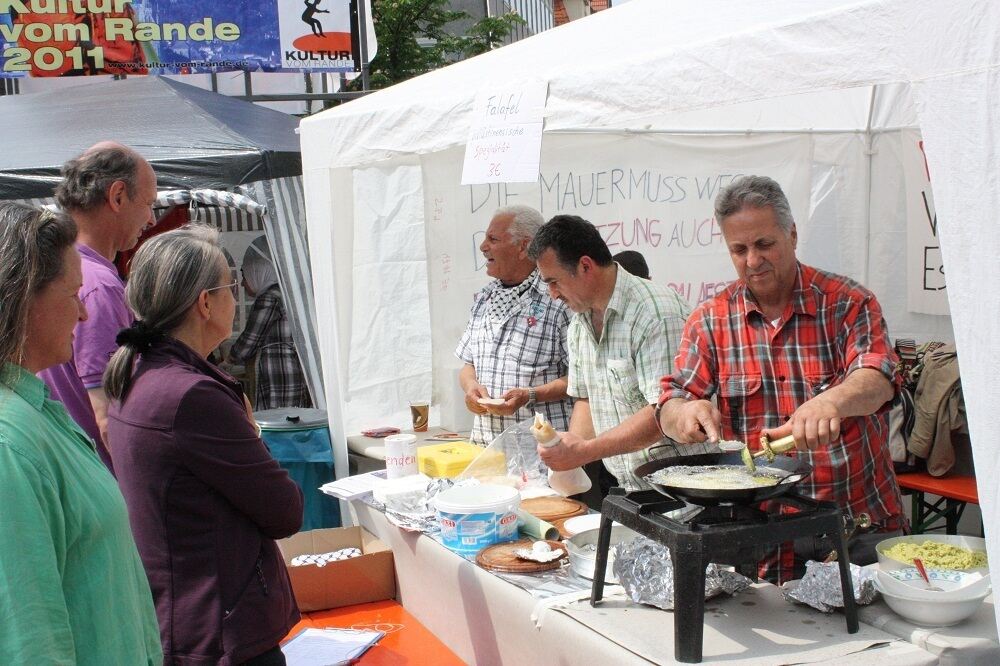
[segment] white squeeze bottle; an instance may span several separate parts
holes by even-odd
[[[548,470],[548,480],[550,487],[562,496],[566,497],[584,492],[591,488],[591,481],[583,468],[579,467],[571,470],[561,471]],[[536,412],[534,423],[531,428],[532,435],[540,445],[546,448],[558,445],[561,441],[554,429],[541,413]]]

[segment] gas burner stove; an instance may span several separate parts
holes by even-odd
[[[796,509],[795,513],[768,512],[750,505],[724,504],[707,507],[687,504],[652,490],[627,493],[616,487],[602,504],[602,518],[590,604],[595,605],[602,599],[612,522],[618,522],[640,534],[667,546],[670,550],[674,574],[674,620],[675,660],[686,663],[696,663],[702,660],[705,570],[709,563],[733,566],[745,576],[757,581],[757,566],[767,553],[780,543],[804,537],[827,535],[833,537],[839,563],[848,633],[857,633],[859,627],[847,552],[845,529],[850,530],[850,521],[833,502],[818,501],[798,494],[785,494],[767,501],[771,507],[784,506]]]

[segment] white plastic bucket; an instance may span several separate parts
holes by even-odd
[[[446,547],[462,555],[474,555],[481,549],[494,544],[516,540],[518,535],[517,512],[520,502],[520,495],[516,488],[500,485],[456,486],[440,493],[434,499],[443,542]]]

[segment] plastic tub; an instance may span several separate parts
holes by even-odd
[[[446,547],[464,556],[473,556],[483,548],[499,543],[516,540],[518,536],[518,520],[517,513],[520,503],[520,495],[515,487],[485,484],[454,487],[440,493],[434,499],[443,542]]]

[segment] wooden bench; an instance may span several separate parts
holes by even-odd
[[[924,472],[897,474],[898,483],[903,494],[912,494],[911,530],[915,534],[942,528],[934,523],[944,520],[946,533],[952,535],[957,533],[958,524],[967,503],[979,504],[977,486],[975,476],[954,476],[934,477]],[[925,493],[938,496],[937,500],[933,502],[926,500]]]
[[[464,662],[396,601],[388,600],[333,609],[303,613],[302,618],[289,633],[286,640],[307,627],[320,628],[328,627],[376,629],[386,632],[385,636],[360,658],[358,666],[402,666],[408,664],[433,664],[437,666],[464,666]]]

